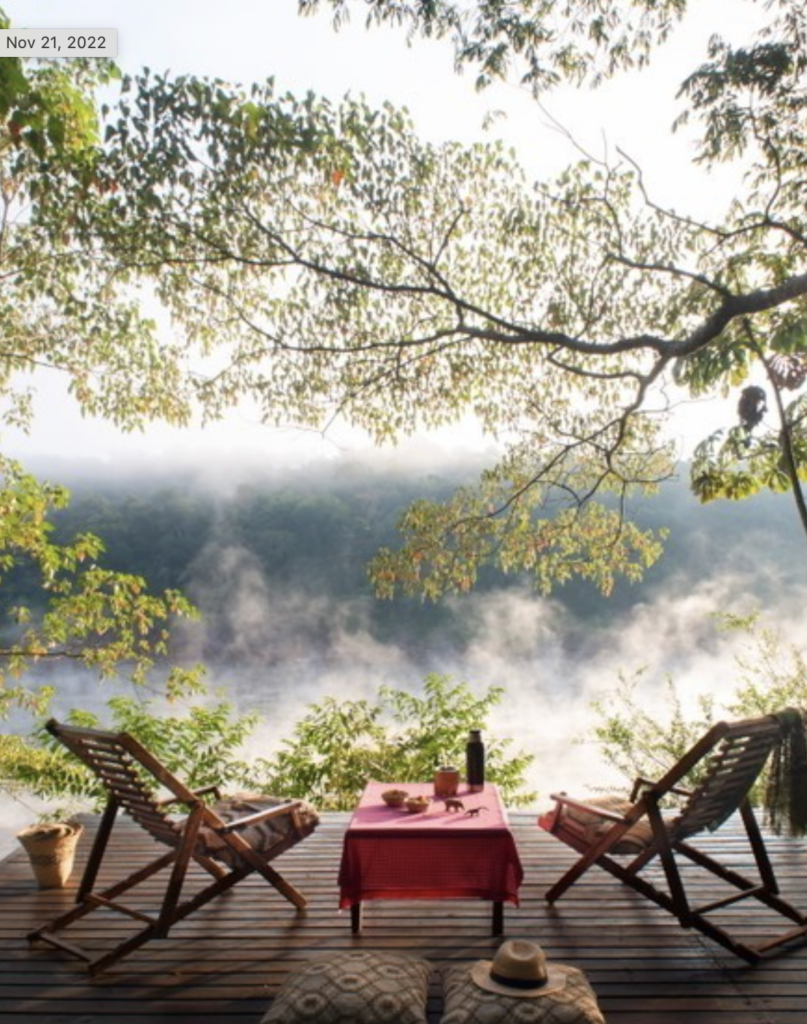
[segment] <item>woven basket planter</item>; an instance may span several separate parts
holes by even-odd
[[[84,828],[81,824],[62,823],[31,826],[17,833],[17,838],[28,854],[39,888],[44,889],[61,888],[67,884],[73,869],[76,847]]]

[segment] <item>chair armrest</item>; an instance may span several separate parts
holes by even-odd
[[[568,797],[565,793],[553,793],[550,798],[555,800],[558,805],[563,805],[568,806],[600,818],[618,823],[623,823],[627,820],[625,816],[598,806],[588,804],[583,801]]]
[[[300,801],[293,801],[262,810],[214,827],[215,832],[223,835],[277,816],[296,812],[302,805]]]

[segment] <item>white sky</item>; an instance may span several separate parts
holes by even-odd
[[[370,102],[389,100],[409,108],[421,133],[434,140],[449,138],[468,140],[502,137],[513,146],[535,177],[554,174],[575,157],[572,148],[523,90],[503,84],[480,95],[473,88],[473,74],[455,75],[450,44],[417,40],[409,49],[399,29],[365,31],[359,8],[352,24],[336,34],[324,9],[317,17],[300,18],[296,0],[230,0],[224,5],[206,0],[114,0],[6,0],[4,7],[15,27],[82,28],[117,27],[120,64],[128,72],[146,65],[157,71],[185,72],[247,82],[274,76],[280,88],[300,93],[310,89],[337,98],[348,92],[365,94]],[[641,166],[654,197],[692,212],[704,212],[725,200],[729,190],[725,179],[707,178],[690,164],[691,146],[683,136],[671,137],[670,125],[676,113],[675,92],[685,74],[695,66],[711,31],[726,34],[746,28],[754,10],[742,0],[699,0],[697,22],[687,26],[660,52],[652,78],[628,76],[594,93],[566,90],[548,97],[546,107],[583,145],[599,154],[622,148]],[[362,442],[349,432],[324,442],[294,433],[270,431],[245,409],[201,435],[153,425],[144,435],[121,437],[105,424],[81,419],[55,382],[42,382],[38,418],[31,438],[12,439],[12,451],[24,458],[32,454],[77,455],[107,459],[172,456],[192,458],[195,454],[256,452],[299,459],[303,454],[330,453],[339,445],[361,446]],[[505,111],[489,131],[483,127],[486,113]],[[440,435],[438,443],[450,445],[466,432]]]

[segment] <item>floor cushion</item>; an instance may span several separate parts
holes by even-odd
[[[566,984],[562,989],[534,998],[512,997],[482,990],[471,978],[471,965],[457,966],[447,969],[443,979],[445,999],[443,1015],[439,1024],[606,1024],[599,1009],[596,996],[582,971],[566,965],[555,965],[556,969],[562,969],[567,976]]]
[[[261,1024],[421,1024],[427,1024],[426,1007],[431,966],[425,961],[403,954],[379,952],[341,952],[313,959],[289,974],[281,985],[270,1008],[263,1018]]]

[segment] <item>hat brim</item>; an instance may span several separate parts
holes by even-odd
[[[471,967],[471,978],[476,985],[486,991],[514,998],[537,998],[556,993],[565,987],[567,979],[567,973],[564,967],[560,965],[547,965],[547,981],[543,985],[533,988],[524,988],[512,986],[495,981],[490,976],[493,961],[479,961]]]

